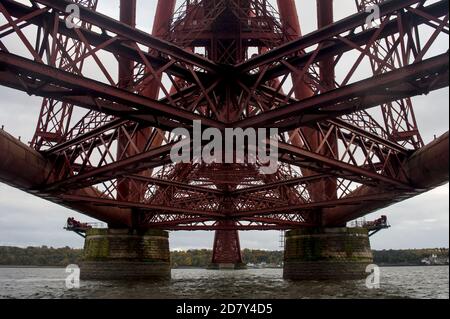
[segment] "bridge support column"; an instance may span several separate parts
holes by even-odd
[[[142,231],[123,229],[92,229],[87,232],[84,250],[84,260],[81,266],[81,278],[85,280],[161,280],[170,279],[171,273],[170,262],[169,237],[167,232],[158,230]]]
[[[365,278],[369,275],[365,272],[367,265],[373,263],[373,257],[367,230],[360,228],[320,228],[314,229],[293,230],[286,234],[286,239],[284,269],[284,278],[290,280],[356,280]]]
[[[208,268],[210,269],[231,270],[246,269],[246,265],[243,263],[242,258],[239,235],[238,231],[234,230],[217,230],[215,235],[213,253],[212,261]],[[221,222],[221,226],[227,226],[234,225],[234,222],[230,221]]]

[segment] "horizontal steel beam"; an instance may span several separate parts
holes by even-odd
[[[209,211],[194,210],[186,208],[182,208],[149,204],[115,200],[116,199],[111,199],[96,197],[79,196],[71,195],[60,195],[59,198],[66,202],[70,202],[91,203],[92,205],[114,207],[137,209],[143,212],[148,211],[152,212],[153,211],[157,212],[157,214],[162,215],[166,214],[167,215],[177,214],[186,215],[194,215],[210,217],[221,218],[226,217],[226,215],[217,212]]]
[[[251,217],[243,218],[242,221],[245,221],[254,223],[258,223],[273,224],[281,226],[289,226],[293,228],[300,227],[310,227],[319,226],[316,224],[311,223],[307,222],[293,221],[279,219],[268,217],[260,217],[256,216],[258,217]]]
[[[369,42],[377,35],[377,41],[382,41],[382,39],[387,39],[397,36],[403,28],[403,31],[412,29],[414,27],[427,24],[429,20],[420,15],[416,15],[412,12],[407,12],[399,19],[391,19],[379,34],[376,28],[368,29],[359,33],[350,32],[350,35],[341,37],[346,41],[339,40],[333,37],[329,39],[330,44],[322,44],[321,48],[317,53],[312,50],[312,52],[300,52],[294,57],[287,59],[288,63],[294,66],[298,69],[302,69],[316,53],[314,61],[321,61],[328,58],[341,56],[347,52],[354,50],[354,45],[364,47]],[[438,18],[445,17],[448,13],[449,0],[442,0],[421,9],[423,13],[437,19]],[[269,69],[263,76],[263,80],[270,80],[292,71],[283,64],[279,64]],[[252,75],[253,81],[260,75],[256,74]],[[340,36],[337,33],[335,37]],[[349,45],[351,42],[353,45]]]
[[[362,205],[354,205],[343,207],[327,208],[323,210],[323,220],[324,226],[331,226],[342,225],[349,221],[356,219],[390,206],[396,203],[416,196],[449,182],[449,132],[413,154],[404,165],[404,169],[410,180],[410,183],[415,186],[416,192],[392,192],[391,197],[384,200]],[[348,196],[360,196],[371,195],[381,192],[379,188],[363,186]]]
[[[177,226],[165,227],[160,228],[169,231],[232,231],[236,230],[241,231],[265,231],[280,230],[278,231],[286,230],[290,230],[296,228],[301,228],[305,226],[299,225],[298,227],[294,227],[291,225],[260,225],[262,226],[255,225],[245,226],[247,225],[225,226],[219,226],[221,225],[213,226],[188,226],[181,225]]]
[[[328,126],[333,125],[362,137],[365,139],[376,142],[378,145],[382,145],[388,149],[392,149],[399,153],[407,155],[409,154],[409,150],[403,146],[396,143],[376,134],[372,132],[367,131],[363,128],[360,127],[355,124],[352,124],[340,118],[333,118],[335,119],[322,121],[318,124],[326,130]],[[297,128],[293,123],[298,121],[291,120],[292,127],[289,127],[286,122],[276,123],[282,127],[278,127],[279,132],[283,133],[288,132]],[[294,104],[300,102],[299,100],[291,97],[289,99],[289,104]],[[273,94],[274,90],[273,88],[266,87],[262,87],[263,90],[268,90],[269,94]],[[305,122],[306,126],[310,126],[314,127],[316,123],[314,122],[310,123],[306,123]],[[287,97],[281,94],[279,95],[285,98]],[[342,138],[342,136],[338,136],[338,138]]]
[[[98,127],[88,132],[79,135],[69,140],[60,143],[49,149],[43,152],[47,155],[51,155],[60,153],[65,151],[75,146],[79,146],[80,144],[107,132],[110,130],[118,128],[122,126],[126,126],[127,124],[132,125],[132,122],[126,120],[120,119],[115,119],[108,123]],[[162,121],[160,126],[164,124],[168,129],[174,128],[178,128],[180,123],[170,122],[166,122]],[[185,89],[180,90],[184,93],[188,93],[192,91],[193,87],[192,86]],[[163,99],[159,102],[168,103],[167,99]],[[179,93],[175,93],[172,97],[178,97]],[[142,128],[149,128],[149,125],[143,126],[142,124]],[[157,123],[154,124],[157,125]]]
[[[248,119],[242,120],[234,125],[245,128],[252,127],[277,127],[285,130],[294,127],[301,127],[309,123],[330,119],[357,111],[371,108],[387,102],[395,101],[402,98],[415,96],[428,93],[435,90],[449,86],[449,54],[445,53],[436,57],[383,74],[318,95],[311,97],[290,105],[266,112]]]
[[[96,206],[88,202],[78,203],[71,203],[65,202],[60,199],[49,194],[41,193],[34,190],[38,187],[43,184],[48,180],[53,180],[51,173],[52,164],[39,153],[29,147],[0,129],[0,182],[4,183],[33,195],[50,201],[81,213],[96,219],[121,227],[130,227],[132,221],[131,210],[123,209],[116,207],[102,207]],[[99,192],[91,187],[87,189],[74,191],[74,194],[81,196],[99,196]]]
[[[202,224],[207,225],[207,223],[214,223],[214,225],[218,224],[216,219],[207,218],[203,217],[185,217],[187,218],[180,217],[169,221],[153,222],[145,223],[141,224],[142,227],[155,228],[162,228],[168,230],[172,227],[189,227],[189,226]],[[319,226],[320,225],[305,222],[301,222],[285,220],[271,218],[265,217],[253,217],[249,218],[246,218],[241,221],[248,222],[254,225],[262,224],[266,226],[272,225],[276,227],[282,227],[288,229],[288,228],[309,227]],[[248,227],[248,225],[244,225],[240,225]],[[208,226],[211,227],[217,227],[215,226]]]
[[[280,61],[284,58],[293,54],[301,51],[306,48],[330,39],[334,36],[341,34],[354,29],[360,26],[365,26],[367,19],[371,12],[361,12],[313,32],[298,39],[285,44],[264,54],[257,56],[236,66],[235,72],[247,72],[261,66]],[[424,0],[392,0],[381,2],[379,6],[381,17],[388,15],[412,5],[421,3]],[[448,0],[438,2],[445,8],[446,5],[448,12]],[[376,30],[368,30],[366,34],[373,34]]]
[[[140,63],[144,63],[140,55],[135,48],[131,46],[125,41],[119,37],[110,35],[107,33],[98,33],[88,29],[81,27],[77,30],[82,33],[88,44],[95,47],[100,48],[113,54],[121,56]],[[2,3],[7,11],[14,17],[18,19],[22,19],[28,16],[32,15],[36,12],[41,13],[27,20],[27,25],[34,25],[48,30],[49,26],[54,26],[54,14],[46,11],[24,5],[14,0],[4,0]],[[176,64],[172,64],[167,68],[166,72],[178,77],[191,81],[195,81],[190,71],[182,66]],[[153,55],[148,52],[141,52],[156,70],[170,63],[170,59]],[[60,19],[56,29],[57,33],[78,41],[79,35],[72,29],[66,28],[64,20]],[[203,73],[197,73],[202,80],[205,74]]]
[[[163,53],[169,56],[174,57],[183,62],[195,65],[210,71],[218,73],[222,70],[217,64],[200,55],[192,53],[169,42],[162,40],[147,33],[127,25],[111,18],[105,15],[91,10],[80,5],[80,19],[85,22],[89,23],[103,30],[106,30],[124,38],[124,39],[140,43]],[[66,14],[66,8],[74,2],[67,0],[32,0],[35,2],[56,10],[62,13]]]
[[[345,176],[345,178],[363,184],[374,184],[381,183],[385,185],[385,187],[391,187],[406,190],[411,190],[413,187],[406,182],[357,166],[310,151],[291,144],[283,143],[278,143],[279,153],[283,155],[279,158],[283,162],[303,168],[307,168],[317,172],[325,172],[332,175],[339,176]]]
[[[279,187],[286,187],[307,184],[312,183],[319,180],[332,176],[331,175],[321,174],[307,177],[302,177],[290,179],[283,180],[262,185],[245,188],[236,190],[230,193],[230,196],[234,196],[245,195],[265,191],[273,189]]]
[[[214,195],[218,195],[225,196],[225,192],[215,189],[199,186],[192,185],[184,183],[171,180],[167,180],[136,175],[130,175],[125,177],[148,184],[166,187],[171,187],[197,193],[202,193]]]
[[[153,169],[171,163],[170,154],[172,148],[174,144],[169,144],[152,149],[148,151],[101,167],[90,169],[86,172],[83,172],[79,174],[54,183],[43,186],[39,191],[54,192],[61,192],[70,189],[80,189],[107,181],[112,180],[142,171],[148,169]]]
[[[326,208],[330,208],[340,206],[352,205],[364,203],[366,204],[372,202],[387,200],[392,198],[392,193],[378,193],[380,194],[375,194],[363,196],[348,197],[340,199],[330,200],[320,202],[316,202],[300,204],[287,205],[283,207],[278,207],[255,210],[238,212],[238,213],[232,215],[233,218],[237,218],[242,219],[249,217],[260,216],[284,213],[289,214],[295,213],[297,211],[305,211],[318,210]]]
[[[170,220],[164,221],[153,221],[153,219],[149,222],[141,222],[139,227],[151,229],[154,228],[167,228],[175,226],[190,224],[199,223],[215,222],[215,220],[210,217],[202,217],[193,215],[192,217],[186,217],[182,215],[180,215],[175,218],[174,219],[172,215]],[[167,215],[163,216],[162,217],[168,217],[167,216]],[[158,216],[160,219],[161,217],[162,216]]]
[[[158,121],[154,118],[159,116],[171,120],[191,125],[194,120],[201,120],[203,125],[213,127],[224,128],[224,124],[179,108],[174,107],[100,82],[86,78],[11,54],[0,51],[0,84],[32,94],[47,97],[51,97],[64,102],[69,102],[90,109],[112,115],[117,115],[136,121],[158,126]],[[101,103],[101,98],[112,103]],[[49,86],[52,82],[55,86]]]

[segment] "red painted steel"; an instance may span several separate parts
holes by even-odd
[[[213,249],[212,264],[219,266],[225,264],[237,265],[242,264],[242,259],[240,243],[239,236],[236,223],[232,221],[220,221],[218,228],[223,227],[223,229],[217,230],[215,236]]]
[[[31,143],[35,149],[40,150],[53,146],[64,141],[70,127],[74,105],[51,98],[46,98],[43,101],[36,131]],[[82,41],[74,41],[60,34],[58,41],[61,43],[62,49],[55,52],[52,56],[52,64],[59,64],[59,68],[64,68],[73,73],[79,73],[78,69],[82,70],[84,66],[84,60],[79,58],[86,53],[86,48]],[[99,0],[75,0],[74,3],[81,5],[95,11]],[[64,67],[73,60],[80,60],[77,66]]]
[[[119,56],[118,61],[118,87],[122,89],[132,91],[134,76],[135,65],[134,61],[122,56]],[[125,24],[133,28],[136,28],[136,0],[120,0],[120,21]],[[130,200],[139,200],[141,195],[139,189],[133,188],[133,185],[129,183],[126,179],[117,179],[117,201]],[[124,153],[131,154],[135,153],[133,149],[131,149],[126,133],[121,131],[118,135],[117,144],[117,158],[120,158]],[[134,139],[134,143],[136,144],[139,142]]]
[[[171,230],[216,230],[213,263],[241,263],[238,230],[283,230],[292,228],[342,225],[354,218],[436,187],[448,178],[448,158],[440,154],[448,148],[448,140],[425,148],[417,125],[411,98],[448,86],[448,47],[442,48],[442,39],[449,40],[448,0],[356,0],[356,13],[346,19],[333,22],[333,0],[317,0],[318,31],[303,35],[294,0],[278,0],[276,9],[266,0],[187,0],[177,9],[175,0],[158,0],[152,35],[136,29],[136,1],[121,0],[120,22],[96,12],[97,1],[74,1],[81,5],[81,28],[71,29],[65,26],[66,6],[72,2],[64,0],[34,0],[37,6],[28,6],[17,0],[0,0],[0,84],[44,98],[36,132],[31,145],[37,152],[22,147],[11,149],[11,140],[0,134],[0,149],[11,154],[0,154],[9,164],[24,151],[34,164],[26,168],[22,158],[13,169],[0,164],[0,180],[34,194],[73,208],[117,227],[156,228]],[[180,127],[191,130],[194,120],[201,120],[204,128],[279,128],[279,170],[273,175],[262,175],[259,170],[261,164],[207,164],[199,161],[175,165],[169,158],[171,147],[178,141],[171,131]],[[366,7],[379,4],[381,26],[368,29]],[[432,174],[423,176],[416,171],[427,170],[434,157],[443,159]],[[33,179],[22,175],[27,171]]]
[[[389,139],[393,140],[403,145],[408,145],[416,149],[423,147],[424,143],[419,131],[412,102],[410,98],[403,99],[381,105],[383,112],[383,119],[389,135]],[[389,58],[390,64],[402,65],[402,61],[405,57],[402,53],[400,48],[395,47],[394,39],[387,38],[383,41],[378,41],[372,49],[374,56],[371,60],[371,64],[374,74],[384,66],[379,62],[387,58],[387,52],[393,52]],[[359,11],[365,11],[370,8],[381,3],[381,0],[356,0],[357,7]]]

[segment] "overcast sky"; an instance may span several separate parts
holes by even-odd
[[[0,245],[21,246],[35,246],[44,245],[58,247],[63,246],[82,247],[83,239],[74,234],[63,230],[64,223],[70,215],[84,221],[91,220],[74,212],[4,185],[0,183]],[[446,185],[428,193],[396,205],[367,217],[368,220],[377,218],[382,214],[388,215],[392,228],[373,237],[372,246],[376,249],[387,249],[445,247],[449,247],[449,186]],[[17,137],[21,136],[23,141],[29,142],[33,134],[41,104],[39,98],[31,97],[16,91],[0,87],[0,125],[5,125],[5,130]],[[448,88],[425,96],[413,98],[420,129],[426,142],[430,142],[435,136],[439,136],[448,131],[449,125],[449,115]],[[190,233],[171,233],[171,249],[211,248],[214,234],[209,232],[200,232]],[[263,249],[279,249],[280,232],[241,232],[242,248]],[[307,33],[315,30],[315,0],[298,0],[297,4],[303,32]],[[151,30],[156,0],[138,0],[138,27],[146,31]],[[336,21],[354,12],[354,0],[340,0],[335,2]],[[113,17],[118,18],[118,0],[100,0],[100,11]],[[447,49],[449,44],[442,43]]]

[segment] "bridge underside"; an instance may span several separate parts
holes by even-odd
[[[341,228],[349,220],[355,219],[432,189],[448,182],[449,167],[440,163],[448,163],[449,149],[449,134],[447,133],[411,156],[405,167],[409,179],[416,185],[420,186],[420,191],[405,193],[393,193],[389,199],[356,202],[349,205],[323,208],[323,224],[316,227],[308,227],[309,231],[296,231],[288,232],[286,243],[285,278],[294,280],[343,279],[358,279],[366,277],[365,266],[371,262],[370,242],[365,230]],[[14,187],[108,223],[112,230],[108,238],[114,237],[114,229],[117,229],[114,247],[128,246],[129,238],[124,239],[120,229],[133,229],[133,209],[108,207],[100,205],[63,200],[55,196],[39,193],[36,189],[39,182],[44,181],[50,164],[40,154],[3,131],[0,131],[0,181]],[[85,248],[91,254],[83,266],[84,279],[137,279],[167,278],[170,265],[168,258],[168,242],[164,241],[156,245],[159,252],[157,262],[142,261],[138,256],[132,263],[121,261],[122,255],[111,255],[108,264],[96,262],[97,258],[105,258],[102,254],[105,250],[92,245],[91,240],[88,236]],[[214,257],[210,269],[241,269],[246,268],[242,261],[237,230],[262,230],[275,229],[268,227],[238,227],[221,223],[216,226],[202,227],[194,227],[193,229],[218,231],[220,235],[215,241]],[[353,195],[360,197],[377,193],[377,188],[361,187]],[[92,187],[78,191],[77,196],[94,196],[98,191]],[[146,271],[129,273],[128,269],[144,268]],[[317,247],[329,247],[325,252]],[[352,243],[353,248],[349,251],[348,243]],[[304,228],[292,226],[285,229]],[[304,251],[305,247],[310,247],[311,251]],[[355,231],[363,232],[359,236]],[[96,239],[98,234],[92,234]]]
[[[40,192],[38,187],[48,178],[49,170],[51,163],[40,154],[4,131],[0,130],[0,182],[22,190],[34,195],[62,205],[81,213],[115,226],[133,228],[133,208],[119,208],[111,207],[105,202],[102,206],[102,201],[98,200],[88,204],[82,201],[71,200],[78,197],[94,197],[99,191],[94,188],[85,188],[74,193],[69,200],[65,200],[66,196]],[[449,177],[449,166],[440,164],[449,162],[449,133],[447,133],[413,154],[405,164],[404,169],[407,173],[408,178],[417,188],[414,192],[409,191],[390,193],[389,197],[377,199],[371,195],[378,194],[379,189],[372,187],[362,186],[353,193],[354,201],[341,201],[346,204],[341,206],[339,201],[327,204],[322,210],[323,218],[323,223],[314,226],[332,227],[342,225],[351,220],[359,218],[399,202],[431,190],[448,182]],[[215,226],[205,227],[180,228],[162,226],[168,230],[235,230],[271,230],[264,227],[239,227],[227,225],[222,223]],[[297,228],[295,224],[281,229],[288,229]],[[149,224],[148,229],[157,227]]]
[[[332,248],[319,260],[343,253],[342,242],[353,242],[355,235],[344,228],[349,221],[438,187],[448,181],[448,133],[428,145],[424,144],[415,117],[412,98],[448,87],[449,53],[442,40],[448,41],[449,27],[448,0],[356,0],[357,13],[340,21],[334,22],[332,0],[317,0],[318,30],[306,35],[302,34],[294,0],[278,0],[277,10],[263,0],[186,1],[176,10],[176,0],[159,0],[152,34],[136,30],[136,0],[121,0],[120,22],[96,12],[98,0],[31,0],[32,6],[13,0],[1,0],[0,10],[0,85],[43,98],[36,132],[29,147],[0,130],[0,181],[105,222],[112,231],[123,229],[144,233],[149,230],[180,231],[216,231],[212,265],[242,265],[238,230],[290,230],[287,277],[308,277],[308,272],[291,270],[311,267],[320,272],[323,263],[311,264],[310,255],[297,249],[305,242],[317,241]],[[225,135],[230,128],[249,134],[242,155],[236,145],[231,152],[232,162],[224,165],[222,153],[212,161],[206,161],[197,151],[209,143],[202,135]],[[269,157],[258,154],[250,162],[252,149],[258,142],[265,148],[277,151],[275,172],[266,173]],[[66,6],[73,2],[80,5],[80,23],[78,28],[68,28]],[[367,6],[379,5],[380,17],[377,29],[367,25]],[[174,147],[188,148],[189,162],[175,163],[171,157]],[[353,252],[364,263],[368,261],[368,246],[365,242]],[[251,130],[276,129],[276,135],[259,134],[251,146]],[[132,243],[145,255],[145,240],[130,233]],[[108,233],[105,238],[116,242],[120,236]],[[164,247],[159,262],[166,263]],[[183,130],[184,134],[175,134],[173,129]],[[350,265],[344,259],[343,269]]]

